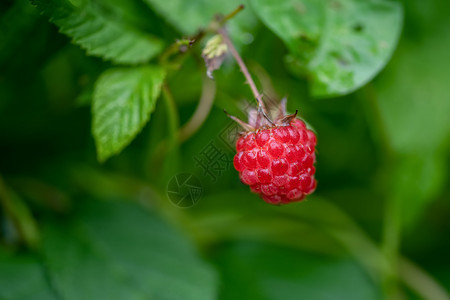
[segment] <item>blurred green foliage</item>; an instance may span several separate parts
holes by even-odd
[[[253,0],[252,5],[265,24],[275,32],[286,44],[292,54],[286,59],[289,68],[302,75],[308,77],[311,83],[311,93],[316,97],[345,94],[358,88],[367,83],[385,65],[396,46],[401,29],[402,21],[402,10],[399,3],[391,1],[331,1],[327,3],[320,1],[285,1],[281,3],[268,0]]]
[[[237,1],[127,0],[4,0],[0,5],[0,299],[427,299],[449,299],[450,279],[450,206],[449,171],[450,96],[450,4],[444,0],[422,1],[291,0],[287,1],[253,0],[225,25],[267,99],[275,100],[288,95],[288,110],[296,111],[317,131],[317,191],[305,201],[276,208],[265,203],[240,183],[237,173],[229,163],[234,153],[228,138],[235,128],[222,109],[244,119],[243,109],[253,98],[234,62],[227,59],[212,81],[206,78],[201,53],[216,13],[227,14],[242,3]],[[189,190],[199,201],[188,209],[171,204],[168,183],[180,173],[193,174],[201,183],[200,189]],[[199,162],[212,146],[222,156],[221,168],[203,169]]]

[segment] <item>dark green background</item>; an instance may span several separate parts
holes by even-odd
[[[279,97],[288,96],[288,110],[296,110],[317,132],[317,191],[305,201],[280,207],[267,205],[240,183],[237,172],[230,165],[213,181],[194,161],[211,141],[231,160],[233,153],[220,139],[220,133],[231,124],[222,109],[245,119],[239,104],[252,96],[235,64],[229,59],[215,75],[217,90],[213,106],[205,122],[193,136],[178,146],[166,152],[172,115],[163,99],[159,99],[149,122],[127,148],[101,165],[97,162],[96,149],[91,132],[91,103],[95,81],[102,72],[119,63],[88,55],[39,12],[47,7],[65,7],[66,1],[33,1],[40,9],[23,0],[0,2],[0,299],[385,299],[449,299],[450,279],[450,191],[448,182],[450,117],[450,4],[444,0],[403,2],[403,28],[396,50],[384,69],[371,81],[350,94],[318,99],[310,95],[308,83],[300,69],[290,72],[285,60],[290,48],[260,20],[257,0],[249,2],[243,12],[229,22],[230,31],[242,56],[265,93],[276,98],[261,76],[266,73]],[[114,0],[104,14],[117,23],[125,22],[159,38],[165,46],[207,24],[215,12],[227,13],[239,3],[199,1]],[[203,41],[192,49],[180,70],[170,72],[167,82],[172,92],[180,125],[184,124],[194,112],[200,96],[205,69],[200,54]],[[202,197],[193,208],[178,208],[167,198],[167,185],[171,177],[182,172],[194,173],[202,184]],[[243,33],[251,34],[253,41],[246,45]],[[354,11],[354,18],[365,19],[364,15]]]

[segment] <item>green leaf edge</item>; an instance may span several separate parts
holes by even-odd
[[[317,99],[316,100],[333,98],[347,95],[363,87],[372,80],[384,69],[391,59],[397,47],[402,33],[404,21],[404,11],[403,7],[400,2],[396,1],[390,1],[390,5],[396,5],[399,11],[400,15],[400,26],[398,31],[396,34],[396,41],[392,48],[391,52],[387,56],[385,61],[379,67],[375,69],[372,76],[367,78],[367,80],[362,82],[351,89],[349,89],[343,93],[334,93],[322,94],[314,91],[313,73],[308,69],[306,74],[302,76],[308,83],[308,92],[311,97]],[[288,58],[290,56],[294,58],[296,57],[298,53],[291,51],[291,50],[288,44],[284,39],[284,38],[278,35],[276,30],[272,28],[272,25],[266,23],[259,15],[254,7],[256,4],[257,6],[256,0],[249,0],[249,4],[250,3],[255,14],[261,23],[282,41],[285,46],[288,50],[288,53],[284,59],[285,64],[287,64]],[[289,71],[296,77],[301,77],[297,72]]]
[[[51,4],[45,4],[41,3],[41,0],[30,0],[31,4],[37,8],[41,14],[46,15],[51,23],[58,27],[58,31],[66,36],[70,37],[71,42],[75,44],[84,50],[85,50],[88,55],[102,58],[104,60],[111,61],[115,63],[121,64],[125,64],[134,65],[147,62],[153,58],[157,55],[162,52],[165,44],[161,39],[146,32],[141,32],[148,41],[154,44],[154,51],[150,53],[147,57],[140,59],[129,60],[119,59],[113,55],[105,53],[105,54],[96,53],[96,50],[89,46],[79,41],[86,37],[76,37],[66,32],[71,29],[64,26],[60,26],[56,21],[62,17],[57,17],[53,16],[47,11],[46,6],[49,6]],[[65,5],[67,6],[75,7],[68,3]],[[60,10],[63,8],[56,8],[55,10]],[[129,29],[133,29],[132,27]]]
[[[104,163],[108,159],[113,156],[118,155],[123,149],[127,147],[142,130],[149,121],[151,114],[155,109],[156,103],[161,93],[162,85],[167,74],[165,69],[161,67],[157,66],[145,66],[136,68],[150,68],[159,69],[160,73],[161,81],[157,89],[153,103],[151,107],[147,113],[146,112],[146,117],[135,132],[131,134],[128,140],[122,143],[120,147],[106,155],[103,155],[101,151],[98,150],[102,147],[98,144],[98,139],[94,129],[94,121],[92,121],[92,125],[91,130],[95,142],[97,155],[97,159],[99,163]],[[95,84],[94,89],[93,98],[91,108],[91,112],[93,116],[92,120],[94,120],[94,116],[95,114],[93,110],[94,106],[96,90],[99,83],[101,79],[109,73],[117,70],[130,69],[130,68],[123,67],[121,68],[112,68],[105,71],[100,75]]]
[[[386,57],[386,60],[382,63],[381,63],[379,67],[374,69],[373,75],[369,77],[364,81],[361,82],[360,85],[356,85],[352,89],[348,89],[345,93],[339,93],[319,94],[314,92],[312,83],[310,83],[311,78],[309,76],[307,77],[309,88],[309,95],[318,100],[338,97],[347,95],[352,93],[363,87],[375,78],[387,65],[391,61],[392,57],[398,46],[402,33],[404,25],[404,11],[403,7],[400,2],[396,1],[391,1],[390,4],[392,5],[396,5],[399,12],[399,21],[400,25],[396,33],[395,42],[390,52]]]

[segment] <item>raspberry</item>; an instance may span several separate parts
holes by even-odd
[[[296,118],[296,114],[285,116],[285,102],[284,98],[281,107],[281,116],[273,123],[261,109],[256,114],[261,116],[246,124],[234,117],[231,118],[240,123],[246,130],[237,141],[236,146],[237,153],[234,158],[234,167],[239,173],[241,181],[245,184],[250,186],[251,191],[260,195],[263,200],[270,204],[284,204],[302,200],[316,189],[317,182],[314,177],[315,171],[314,163],[316,159],[315,155],[316,137],[313,131],[309,130],[303,121]]]

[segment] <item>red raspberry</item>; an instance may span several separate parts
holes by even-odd
[[[295,118],[296,114],[284,117],[284,112],[274,123],[265,115],[257,121],[253,120],[253,124],[246,124],[232,117],[247,129],[237,141],[236,145],[237,153],[234,158],[234,167],[239,173],[242,182],[250,186],[251,191],[260,195],[263,200],[271,204],[284,204],[302,200],[316,189],[317,182],[314,177],[315,171],[314,163],[316,159],[315,155],[316,137],[313,131],[307,129],[304,122]],[[285,101],[283,102],[280,110],[284,110]],[[262,114],[261,109],[257,114]]]

